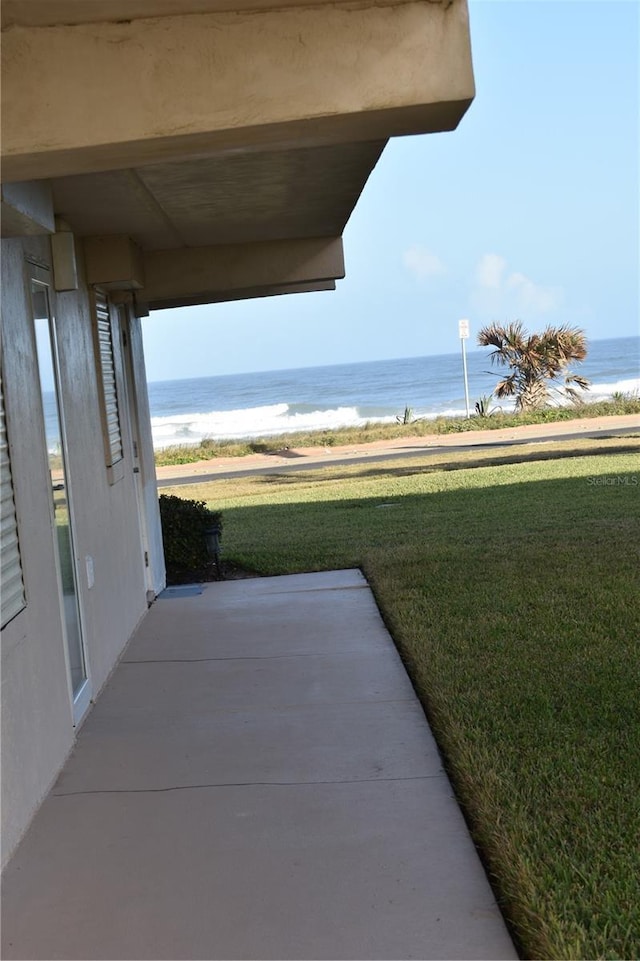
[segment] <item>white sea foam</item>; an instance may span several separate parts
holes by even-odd
[[[632,394],[640,394],[640,377],[622,380],[612,383],[593,383],[585,396],[594,400],[601,400],[611,396],[615,393]]]
[[[227,439],[257,438],[283,433],[331,429],[352,426],[362,426],[368,422],[395,423],[396,414],[367,416],[356,406],[344,406],[300,412],[286,403],[276,404],[222,411],[196,412],[151,418],[154,447],[158,449],[173,445],[197,444],[206,438]],[[601,401],[616,392],[631,394],[640,391],[640,378],[631,378],[609,383],[594,383],[584,396],[585,400]],[[445,409],[414,408],[413,416],[432,420],[439,416],[458,417],[466,415],[463,407],[449,407]],[[494,401],[505,412],[513,407],[511,403]]]
[[[306,413],[292,412],[286,403],[266,406],[226,411],[216,411],[151,418],[154,447],[158,449],[175,444],[196,444],[205,438],[228,439],[256,438],[283,433],[329,429],[350,426],[361,426],[373,418],[362,417],[356,407],[343,407],[313,411]],[[394,422],[395,416],[375,418],[382,422]]]

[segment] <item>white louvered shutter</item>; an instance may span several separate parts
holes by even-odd
[[[95,289],[95,306],[96,316],[98,360],[101,379],[107,467],[111,467],[123,460],[123,446],[117,390],[112,328],[107,298],[103,292]]]
[[[0,377],[0,542],[1,566],[0,575],[1,624],[2,628],[26,606],[26,602],[21,562],[14,494],[6,428],[2,382]]]

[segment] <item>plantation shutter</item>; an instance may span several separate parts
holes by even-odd
[[[1,375],[0,377],[0,551],[1,559],[0,572],[1,624],[2,628],[26,606],[26,602],[19,544],[16,512],[5,417]]]
[[[107,297],[101,290],[95,289],[95,308],[99,378],[101,385],[107,467],[111,468],[123,460],[123,446],[117,389],[112,326]]]

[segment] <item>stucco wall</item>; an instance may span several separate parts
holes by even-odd
[[[39,387],[31,325],[24,322],[28,310],[22,241],[2,242],[2,283],[3,383],[27,605],[23,611],[6,626],[1,635],[2,679],[2,859],[3,863],[71,748],[73,732],[59,608],[44,431],[39,407]],[[40,260],[48,260],[48,243],[34,237],[23,244],[30,254]]]
[[[130,310],[129,331],[133,371],[135,380],[135,396],[132,400],[136,403],[139,429],[140,447],[139,454],[149,556],[150,578],[153,591],[157,596],[166,584],[165,562],[158,508],[158,495],[152,435],[150,425],[150,415],[144,356],[142,328],[141,320]]]
[[[74,732],[66,672],[54,554],[48,473],[31,315],[24,262],[27,253],[45,263],[49,263],[48,239],[3,240],[3,379],[27,606],[2,632],[2,825],[3,863],[22,834],[73,745]],[[125,475],[114,485],[108,483],[101,429],[88,290],[58,294],[55,299],[61,360],[61,382],[68,436],[68,483],[71,491],[79,571],[79,596],[83,617],[88,670],[94,696],[100,691],[146,608],[146,584],[126,415],[122,417],[125,454]],[[93,557],[96,584],[89,590],[84,555]],[[141,357],[137,368],[145,372]]]

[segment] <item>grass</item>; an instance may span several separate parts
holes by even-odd
[[[640,847],[638,840],[640,781],[640,675],[637,656],[640,633],[640,441],[634,437],[535,444],[522,448],[433,455],[375,464],[340,466],[299,473],[236,478],[175,490],[187,497],[202,497],[225,512],[225,557],[263,575],[360,566],[367,577],[423,703],[497,896],[525,958],[636,958],[640,956]]]
[[[311,432],[301,432],[276,435],[258,440],[220,440],[206,439],[196,445],[178,445],[155,451],[156,466],[175,465],[223,457],[245,456],[254,453],[266,453],[287,447],[326,447],[433,434],[460,433],[477,430],[500,429],[531,424],[548,423],[586,418],[640,413],[640,399],[631,395],[612,400],[560,408],[548,408],[537,413],[521,414],[508,414],[496,413],[486,417],[421,419],[406,424],[387,424],[373,422],[363,426]]]

